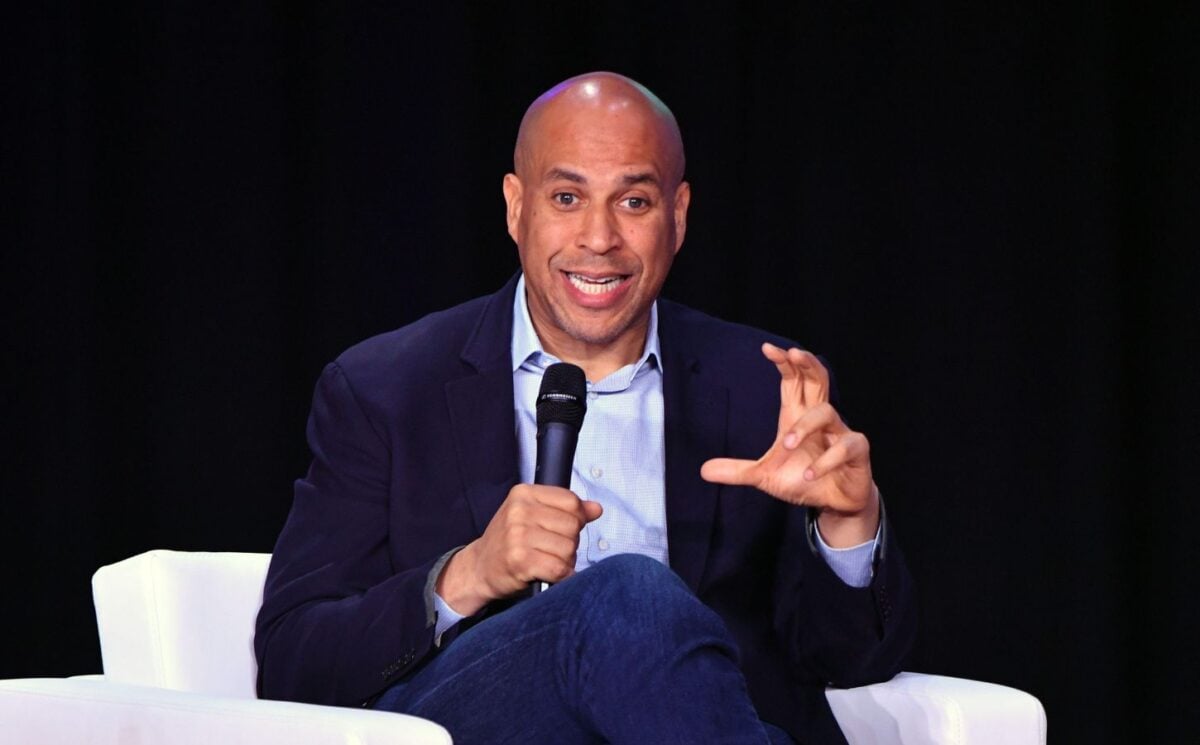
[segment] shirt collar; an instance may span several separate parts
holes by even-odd
[[[543,369],[559,360],[544,350],[533,326],[527,305],[524,276],[522,273],[516,288],[514,303],[514,318],[511,345],[512,368],[514,372],[529,363],[536,368]],[[651,307],[649,323],[643,353],[636,363],[613,373],[609,378],[618,375],[623,369],[628,371],[620,377],[630,380],[637,375],[649,360],[653,360],[652,369],[662,369],[658,362],[662,358],[659,347],[657,301]]]

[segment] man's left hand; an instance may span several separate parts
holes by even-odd
[[[872,479],[867,438],[861,433],[850,430],[829,402],[829,373],[813,354],[796,348],[785,350],[768,343],[763,345],[763,355],[777,366],[781,376],[781,405],[776,439],[768,451],[756,461],[726,458],[711,459],[702,465],[701,476],[710,482],[751,486],[789,503],[819,509],[818,525],[825,544],[835,548],[858,545],[875,537],[879,520],[878,491]]]

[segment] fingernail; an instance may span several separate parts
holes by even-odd
[[[798,435],[794,433],[788,433],[785,437],[784,441],[784,445],[786,449],[791,449],[795,448],[798,443]]]
[[[815,477],[814,471],[810,468],[805,470],[803,476],[806,481],[813,481]]]

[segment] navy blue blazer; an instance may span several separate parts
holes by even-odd
[[[360,707],[436,654],[433,625],[424,592],[429,570],[444,552],[478,538],[518,478],[510,346],[516,278],[501,290],[352,346],[326,368],[317,384],[307,432],[314,459],[307,475],[296,482],[293,506],[273,553],[254,639],[261,697]],[[670,566],[725,622],[738,644],[749,690],[761,717],[788,730],[798,742],[844,742],[822,693],[825,685],[854,686],[886,679],[897,673],[916,633],[911,581],[886,520],[872,584],[866,588],[849,588],[813,550],[807,510],[782,503],[754,489],[713,485],[700,479],[700,464],[714,456],[756,458],[774,442],[779,406],[779,373],[759,352],[763,340],[790,347],[789,341],[660,299],[659,323],[665,411],[666,505]]]

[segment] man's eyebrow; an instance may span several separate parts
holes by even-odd
[[[545,177],[545,181],[564,180],[570,181],[576,183],[583,184],[587,183],[587,179],[580,174],[561,168],[556,167],[549,170]]]
[[[626,186],[647,183],[656,186],[660,185],[658,179],[653,173],[647,172],[631,174],[622,177],[623,182]]]
[[[585,185],[588,181],[586,177],[573,171],[559,167],[555,167],[546,172],[545,178],[546,182],[564,180]],[[659,180],[653,172],[640,172],[623,176],[621,180],[624,186],[629,186],[640,184],[648,184],[659,187]]]

